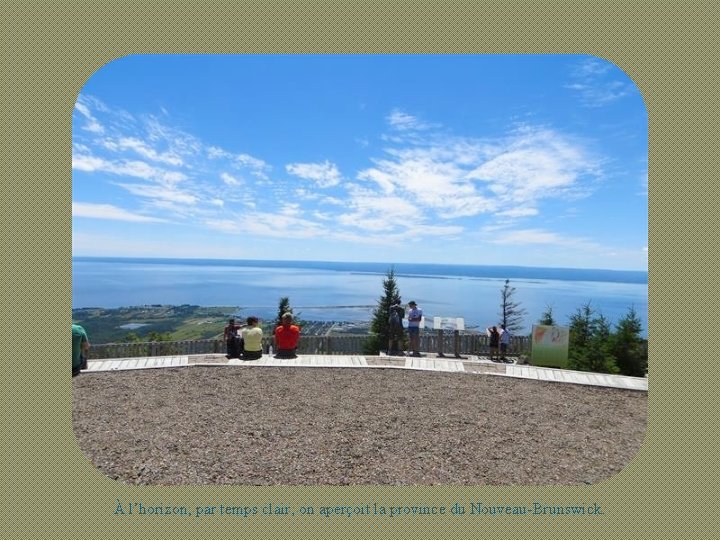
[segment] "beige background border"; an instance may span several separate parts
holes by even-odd
[[[183,538],[188,537],[446,538],[475,537],[589,538],[708,538],[719,523],[715,504],[718,484],[716,390],[713,347],[715,331],[717,231],[714,225],[717,194],[717,125],[718,49],[714,34],[719,9],[709,2],[684,2],[677,8],[627,0],[578,7],[572,2],[489,2],[478,8],[474,2],[450,1],[436,6],[418,2],[371,2],[343,7],[331,2],[245,2],[241,8],[213,1],[191,8],[141,0],[107,8],[70,0],[59,8],[33,1],[5,3],[2,20],[2,258],[3,418],[0,529],[3,537]],[[150,52],[235,52],[586,53],[609,59],[630,75],[644,95],[650,118],[649,190],[650,194],[650,420],[644,448],[623,473],[599,485],[578,487],[366,487],[352,488],[130,487],[103,478],[79,453],[70,427],[71,385],[64,358],[69,357],[71,224],[71,113],[78,92],[95,70],[112,59],[129,54]],[[256,520],[113,516],[118,501],[151,505],[258,504],[321,505],[373,503],[389,505],[472,503],[499,504],[602,505],[603,517],[392,518],[378,522],[370,518],[272,518]],[[48,330],[38,339],[38,323]]]

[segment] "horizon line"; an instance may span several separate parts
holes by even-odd
[[[112,255],[71,255],[71,259],[108,259],[131,260],[172,261],[204,261],[227,262],[300,263],[341,264],[361,264],[388,265],[392,267],[399,265],[418,265],[464,267],[502,267],[514,269],[533,269],[556,270],[591,271],[614,272],[620,273],[627,272],[649,274],[649,269],[614,269],[594,267],[577,267],[541,266],[510,264],[453,263],[425,262],[352,261],[343,260],[283,259],[258,259],[199,257],[164,257],[142,256]]]

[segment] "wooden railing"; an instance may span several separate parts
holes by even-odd
[[[155,356],[207,354],[225,354],[225,342],[220,339],[206,339],[202,340],[170,341],[94,344],[90,350],[89,359],[123,358]],[[488,336],[477,334],[463,334],[439,330],[422,332],[420,347],[422,352],[439,353],[448,356],[474,354],[487,355],[488,349]],[[363,354],[368,335],[343,334],[326,336],[301,336],[298,348],[299,354]],[[513,336],[510,342],[508,354],[514,356],[530,353],[530,338],[526,336]],[[263,351],[267,354],[272,343],[272,337],[263,337]]]

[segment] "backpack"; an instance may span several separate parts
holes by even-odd
[[[389,323],[392,328],[398,328],[402,326],[402,320],[404,316],[404,308],[395,308],[391,310],[389,319]]]

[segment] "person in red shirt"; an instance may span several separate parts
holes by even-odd
[[[274,341],[276,352],[275,358],[297,358],[296,350],[300,336],[300,328],[292,323],[293,317],[291,313],[285,313],[282,317],[282,324],[275,329],[274,334]]]

